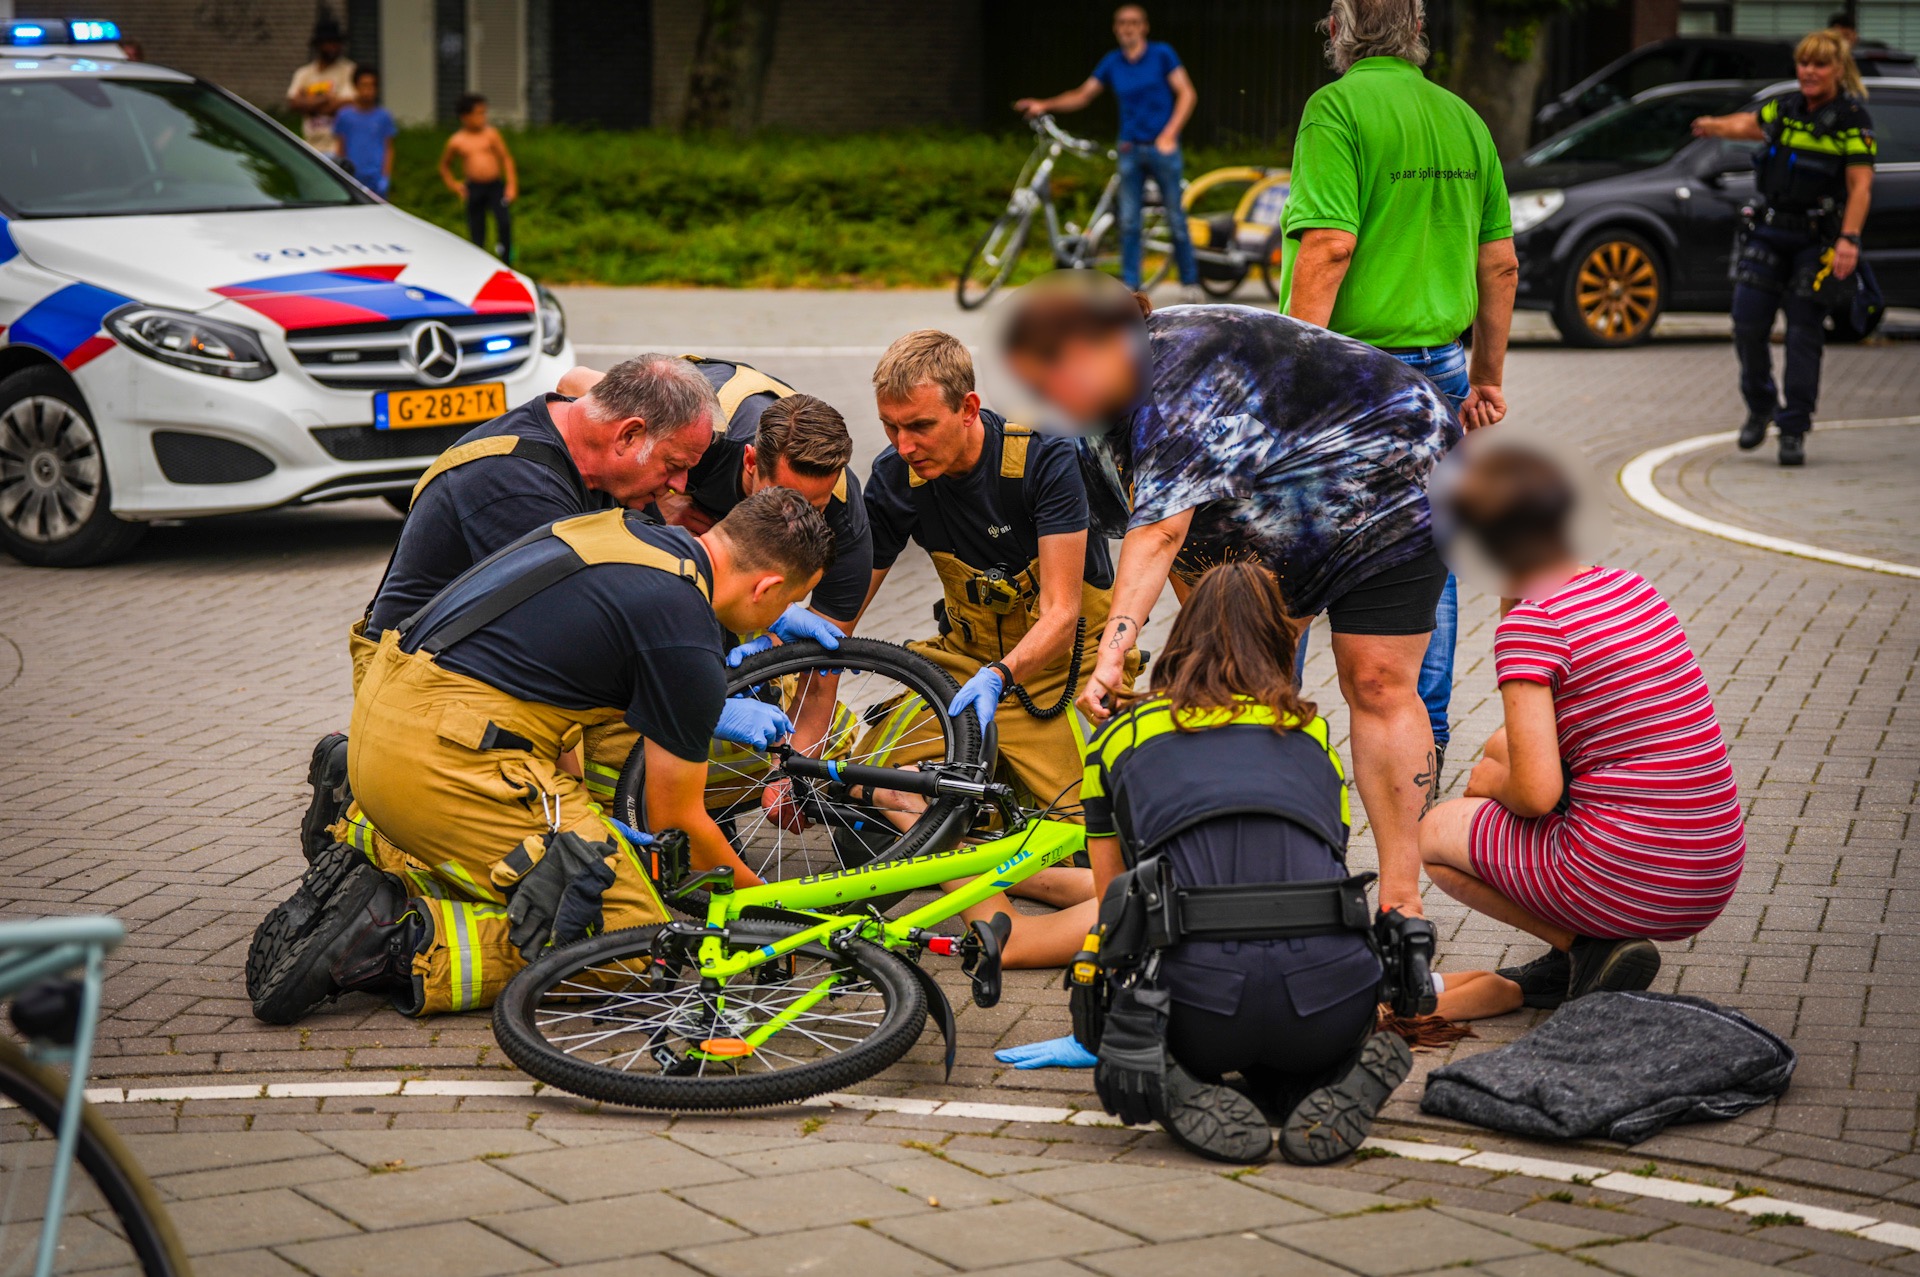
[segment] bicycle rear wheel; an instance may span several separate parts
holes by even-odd
[[[636,1107],[679,1111],[758,1108],[797,1101],[857,1083],[890,1067],[915,1044],[928,1017],[925,993],[904,960],[866,941],[805,946],[714,989],[703,988],[696,957],[700,936],[681,936],[658,926],[615,931],[552,951],[514,977],[493,1008],[494,1032],[507,1057],[534,1078],[584,1098]],[[801,929],[784,923],[738,921],[724,934],[728,953],[752,951]]]
[[[102,1270],[139,1271],[150,1277],[187,1277],[191,1270],[153,1187],[109,1127],[92,1107],[84,1105],[53,1271],[61,1273]],[[65,1089],[65,1080],[33,1063],[13,1041],[0,1036],[0,1097],[12,1105],[0,1109],[0,1273],[31,1274],[44,1221],[47,1193]]]
[[[995,222],[969,256],[960,273],[956,287],[956,298],[962,309],[971,310],[985,303],[1009,278],[1024,248],[1030,231],[1033,213],[1031,208],[1019,208],[1011,205]]]
[[[830,694],[821,672],[840,670],[831,687],[834,704],[831,725],[822,740],[803,751],[811,757],[887,766],[961,764],[987,769],[992,765],[976,717],[970,710],[956,720],[945,712],[958,687],[944,671],[900,645],[850,637],[831,652],[813,641],[783,644],[747,659],[729,674],[728,695],[754,695],[780,704],[797,724],[808,711],[810,699]],[[957,796],[935,800],[916,815],[888,814],[869,801],[794,782],[808,826],[798,832],[781,827],[760,804],[766,783],[777,775],[778,760],[766,753],[715,740],[710,753],[706,806],[747,865],[766,882],[870,862],[896,859],[952,845],[973,822],[974,802]],[[646,829],[644,745],[634,748],[618,780],[612,809],[618,818],[637,829]],[[705,917],[706,897],[702,891],[674,904],[696,917]],[[893,903],[885,898],[869,902],[883,909]]]

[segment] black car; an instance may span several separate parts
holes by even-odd
[[[1645,44],[1611,63],[1544,104],[1536,114],[1534,137],[1542,137],[1571,126],[1577,121],[1624,102],[1649,89],[1687,81],[1775,80],[1794,76],[1794,39],[1720,36],[1681,36]],[[1920,76],[1914,54],[1864,42],[1853,50],[1863,78]]]
[[[1754,194],[1753,143],[1691,137],[1692,119],[1750,109],[1796,85],[1705,82],[1660,87],[1573,126],[1505,167],[1520,267],[1517,306],[1550,311],[1557,330],[1571,345],[1624,346],[1644,341],[1664,310],[1727,311],[1731,300],[1730,259],[1741,207]],[[1879,148],[1870,212],[1864,231],[1864,249],[1889,306],[1920,306],[1920,78],[1873,81],[1867,103]],[[1832,329],[1840,339],[1864,337],[1842,321]]]

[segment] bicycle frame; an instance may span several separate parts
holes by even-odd
[[[74,1044],[58,1054],[64,1056],[70,1071],[50,1174],[46,1209],[36,1255],[34,1277],[47,1277],[52,1272],[64,1211],[60,1209],[66,1199],[100,1004],[103,956],[124,939],[124,927],[112,917],[86,916],[0,923],[0,1001],[28,987],[78,966],[85,968]]]
[[[924,853],[896,863],[854,867],[728,892],[713,892],[699,954],[701,976],[724,982],[803,947],[849,931],[891,950],[918,945],[923,931],[1068,858],[1085,847],[1085,827],[1071,822],[1035,820],[1009,835],[965,848]],[[721,935],[726,925],[754,905],[805,913],[880,896],[919,890],[971,875],[970,882],[897,919],[822,914],[821,921],[771,945],[728,957]],[[770,1037],[779,1025],[770,1024],[758,1032]]]
[[[1082,156],[1092,156],[1098,150],[1093,144],[1064,133],[1048,118],[1035,126],[1040,138],[1023,168],[1023,179],[1016,186],[1014,206],[1029,200],[1043,212],[1050,252],[1056,260],[1069,260],[1076,268],[1088,264],[1086,247],[1101,238],[1114,218],[1112,211],[1117,199],[1119,176],[1117,170],[1110,175],[1084,229],[1075,229],[1071,223],[1062,224],[1052,193],[1051,178],[1059,157],[1069,151]],[[1070,236],[1075,241],[1072,254],[1065,253]],[[1025,177],[1030,168],[1032,177]]]

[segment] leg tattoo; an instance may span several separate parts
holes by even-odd
[[[1424,769],[1416,773],[1413,780],[1424,792],[1423,804],[1421,812],[1422,818],[1430,811],[1437,801],[1440,793],[1440,772],[1436,752],[1429,749]]]

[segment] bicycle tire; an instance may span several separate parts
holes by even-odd
[[[1031,209],[1016,209],[1010,206],[995,222],[971,251],[962,268],[956,284],[956,300],[963,310],[976,310],[1006,283],[1025,248],[1033,216]],[[999,261],[977,295],[970,299],[968,287],[973,280],[976,263],[987,253],[996,236],[1006,234],[1000,253]]]
[[[977,717],[971,709],[956,720],[947,716],[946,709],[959,688],[946,672],[903,646],[871,639],[845,638],[834,651],[810,641],[782,644],[743,660],[740,666],[727,672],[729,697],[774,679],[820,669],[859,668],[883,675],[920,694],[938,723],[946,743],[947,761],[990,769],[993,761],[985,748]],[[868,848],[860,863],[885,862],[954,844],[971,825],[976,810],[974,801],[959,796],[936,799],[915,824],[888,847]],[[612,808],[615,817],[636,829],[647,830],[642,800],[645,782],[644,743],[631,750],[617,781]],[[705,918],[710,895],[701,889],[669,902],[673,908],[699,920]],[[870,905],[885,912],[900,897],[883,897],[859,903],[860,912]]]
[[[883,1018],[870,1036],[846,1050],[796,1067],[727,1076],[680,1076],[641,1073],[587,1062],[551,1043],[540,1030],[539,1018],[543,995],[570,977],[598,965],[637,962],[653,966],[665,927],[651,926],[611,932],[551,951],[513,977],[493,1007],[495,1038],[511,1061],[537,1080],[583,1098],[637,1108],[671,1111],[707,1111],[764,1108],[799,1101],[855,1084],[890,1068],[917,1042],[929,1016],[925,992],[905,960],[869,942],[854,939],[835,951],[821,945],[802,946],[795,955],[834,967],[850,969],[880,994]],[[732,948],[747,949],[769,944],[801,928],[777,922],[743,920],[731,924],[726,937]],[[657,1043],[675,1013],[663,1009],[647,1043],[613,1056],[635,1061]],[[735,980],[723,996],[738,1015],[744,985]],[[595,1027],[595,1048],[618,1034]],[[623,1014],[616,1022],[645,1027],[646,1021]]]
[[[123,1240],[133,1252],[147,1277],[190,1277],[191,1267],[155,1189],[116,1135],[91,1105],[82,1105],[74,1166],[95,1187],[120,1225]],[[58,1131],[66,1082],[32,1062],[14,1041],[0,1036],[0,1095],[51,1133]],[[26,1146],[0,1144],[0,1148]]]

